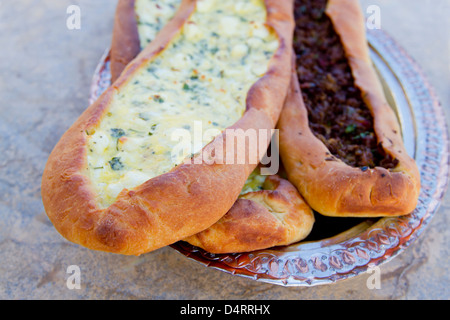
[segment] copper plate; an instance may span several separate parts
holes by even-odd
[[[421,173],[422,187],[417,208],[409,216],[374,219],[355,219],[337,218],[340,222],[320,217],[313,230],[313,234],[304,241],[293,245],[245,253],[229,254],[212,254],[181,241],[170,246],[175,250],[207,267],[218,269],[231,274],[269,283],[286,286],[311,286],[336,282],[353,277],[390,260],[406,249],[423,231],[438,208],[448,184],[449,162],[448,136],[444,113],[433,91],[419,67],[412,59],[387,33],[381,30],[372,30],[367,33],[373,62],[383,83],[389,102],[397,113],[403,132],[404,141],[408,151],[415,159]],[[93,102],[110,84],[109,50],[107,50],[101,60],[94,74],[89,102]],[[329,226],[341,224],[335,231]]]

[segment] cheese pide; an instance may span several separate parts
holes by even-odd
[[[380,82],[371,61],[365,33],[364,17],[357,1],[341,0],[295,0],[296,29],[294,34],[296,63],[293,69],[291,87],[278,124],[280,131],[280,154],[289,179],[294,184],[311,207],[322,215],[342,217],[377,217],[407,215],[415,209],[420,191],[420,176],[414,159],[409,156],[403,143],[400,127],[394,112],[387,102]]]
[[[274,32],[265,26],[265,11],[262,2],[256,1],[243,11],[236,4],[249,2],[202,0],[174,40],[156,58],[133,74],[132,78],[114,97],[105,116],[97,127],[90,132],[87,145],[88,155],[89,175],[99,199],[99,203],[105,207],[111,204],[123,188],[130,189],[154,177],[167,172],[187,157],[200,151],[211,140],[211,133],[223,131],[241,118],[246,108],[246,96],[251,86],[267,72],[268,63],[278,47],[278,40]],[[187,138],[192,138],[192,145],[180,149],[178,136],[184,134],[182,129],[186,130]],[[194,135],[200,135],[201,141],[194,141]]]
[[[303,199],[292,184],[276,175],[269,176],[261,174],[259,166],[249,176],[237,200],[227,214],[216,223],[207,229],[183,240],[213,253],[222,253],[252,251],[280,245],[287,245],[304,239],[310,232],[314,223],[314,217],[312,211],[305,203]],[[136,55],[150,43],[161,29],[173,16],[181,3],[181,0],[136,0],[134,1],[119,1],[116,14],[116,21],[113,34],[111,56],[111,69],[116,71],[112,76],[113,80],[121,73],[127,63],[135,57],[126,54],[127,48],[119,47],[118,43],[128,43],[129,47],[136,48]],[[247,1],[234,1],[234,9],[242,13],[246,13],[248,19],[252,20],[253,32],[248,35],[247,42],[256,45],[264,27],[255,21],[249,13],[251,9],[251,3]],[[276,165],[272,164],[271,172],[276,171]],[[201,2],[199,6],[207,4]]]
[[[244,1],[189,0],[182,1],[176,13],[136,58],[128,64],[111,86],[88,108],[62,137],[51,153],[43,175],[42,194],[46,212],[58,231],[69,240],[92,249],[134,255],[145,253],[193,235],[209,227],[220,219],[233,205],[242,190],[247,178],[257,165],[249,160],[252,156],[247,148],[244,163],[222,161],[236,150],[223,148],[231,141],[224,132],[230,129],[242,132],[253,129],[258,135],[275,127],[289,86],[293,22],[292,13],[292,1]],[[195,125],[217,134],[202,139],[191,148],[182,148],[174,152],[179,141],[173,139],[175,128],[195,136]],[[267,149],[271,138],[267,136],[259,140],[258,156]],[[204,151],[216,161],[207,162],[202,158]]]

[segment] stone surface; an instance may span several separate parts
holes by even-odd
[[[367,282],[370,275],[366,274],[335,284],[308,288],[282,287],[234,276],[199,264],[188,259],[170,248],[165,248],[137,257],[128,257],[92,251],[67,242],[55,230],[44,212],[40,196],[40,178],[49,153],[61,135],[87,106],[91,77],[101,56],[110,43],[113,17],[116,1],[108,0],[65,0],[1,0],[0,5],[0,100],[0,149],[2,153],[0,160],[0,299],[264,299],[450,299],[449,258],[449,225],[450,199],[447,193],[440,208],[421,236],[404,252],[391,261],[381,266],[381,289],[368,289]],[[363,9],[375,3],[381,10],[381,27],[394,37],[422,67],[435,89],[446,111],[446,119],[450,119],[450,93],[448,89],[450,77],[450,3],[446,0],[363,0]],[[81,30],[69,30],[66,26],[67,6],[77,4],[81,10]],[[69,265],[78,265],[81,271],[81,289],[69,290],[66,284],[69,275],[66,271]]]

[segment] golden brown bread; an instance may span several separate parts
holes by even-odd
[[[288,245],[302,240],[308,236],[314,224],[314,215],[311,209],[305,202],[292,184],[276,175],[266,177],[264,184],[264,190],[248,193],[240,197],[226,215],[211,227],[186,239],[190,244],[200,247],[211,253],[222,253],[245,252],[269,248],[270,247]]]
[[[185,0],[175,16],[150,44],[126,67],[118,78],[78,119],[61,138],[50,155],[42,179],[42,197],[46,212],[56,228],[64,237],[71,241],[92,249],[130,255],[137,255],[157,249],[202,231],[216,222],[232,207],[249,175],[257,165],[247,160],[244,164],[229,164],[219,161],[209,164],[203,162],[195,164],[201,154],[194,156],[190,161],[177,166],[169,172],[151,179],[131,190],[124,189],[113,204],[104,209],[99,206],[90,181],[86,173],[86,145],[89,132],[98,125],[107,112],[114,95],[129,82],[140,68],[163,52],[195,9],[195,1]],[[229,128],[255,131],[259,133],[259,129],[270,130],[274,128],[279,116],[289,84],[293,21],[292,14],[292,1],[268,0],[266,4],[267,10],[267,23],[278,36],[279,46],[269,64],[268,72],[253,85],[248,93],[246,104],[247,108],[242,118]],[[209,153],[227,144],[227,137],[224,132],[204,148]],[[259,146],[266,151],[271,137]],[[228,149],[224,150],[222,159],[226,159]],[[248,157],[250,148],[245,149]]]
[[[293,69],[291,87],[278,124],[280,131],[280,153],[290,181],[296,186],[309,205],[315,210],[323,215],[334,216],[372,217],[405,215],[411,213],[417,204],[420,188],[420,176],[415,162],[407,153],[403,144],[400,128],[395,115],[385,98],[382,87],[371,62],[365,34],[364,17],[357,1],[347,0],[329,0],[325,13],[330,18],[335,30],[340,37],[356,85],[362,93],[362,98],[370,110],[374,120],[374,130],[379,144],[387,154],[398,160],[398,164],[392,169],[386,169],[382,167],[366,168],[351,167],[336,157],[331,157],[330,151],[311,131],[308,120],[308,113],[302,96],[296,69]]]
[[[114,20],[113,31],[110,54],[111,81],[114,82],[119,76],[123,70],[128,64],[131,61],[138,55],[141,50],[137,25],[135,9],[135,0],[119,0],[117,4]]]

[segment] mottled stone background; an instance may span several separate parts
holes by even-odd
[[[367,274],[335,284],[310,288],[281,287],[230,275],[220,271],[208,268],[187,259],[168,247],[137,257],[127,257],[91,251],[65,241],[54,229],[44,212],[40,196],[41,174],[49,153],[61,135],[86,107],[92,75],[101,56],[110,43],[116,0],[0,0],[0,149],[2,154],[0,158],[0,299],[282,299],[450,299],[449,260],[449,228],[450,198],[447,196],[426,230],[405,252],[381,267],[381,289],[369,290],[366,285]],[[450,114],[450,19],[450,0],[363,0],[363,8],[375,3],[381,7],[381,27],[395,38],[423,68],[445,108],[447,121]],[[66,26],[67,8],[72,3],[81,8],[81,30],[68,30]],[[67,267],[75,264],[81,268],[81,290],[70,290],[66,287]]]

